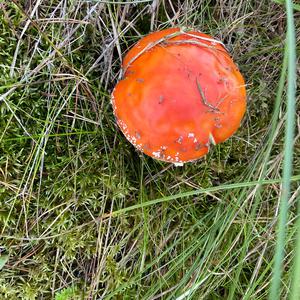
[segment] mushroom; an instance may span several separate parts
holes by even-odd
[[[172,28],[152,33],[141,39],[125,56],[122,67],[123,71],[123,79],[118,82],[112,94],[112,104],[118,125],[126,137],[137,149],[154,158],[164,161],[180,164],[198,159],[207,154],[211,145],[215,145],[228,139],[239,127],[246,108],[246,93],[244,79],[222,43],[203,33],[191,30],[183,30],[179,28]]]

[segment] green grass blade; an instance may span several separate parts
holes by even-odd
[[[293,9],[297,11],[300,11],[300,4],[294,3],[293,5]],[[283,0],[274,0],[272,1],[278,4],[284,4],[285,1]]]
[[[137,209],[153,205],[160,203],[182,198],[187,197],[203,194],[210,192],[229,190],[238,188],[249,187],[253,187],[260,184],[262,185],[275,184],[281,183],[283,181],[280,179],[271,179],[267,180],[262,180],[245,182],[229,184],[225,184],[220,186],[214,186],[209,188],[203,189],[199,189],[192,191],[164,197],[152,200],[138,204],[123,208],[112,212],[111,215],[114,216],[128,212]],[[290,176],[290,181],[300,181],[300,175]]]
[[[300,198],[298,198],[298,218],[296,224],[297,229],[296,240],[296,246],[294,262],[294,266],[292,282],[290,300],[296,300],[300,299],[300,287],[299,283],[300,273]]]
[[[9,256],[7,255],[3,255],[1,256],[0,257],[0,271],[2,269],[9,259]]]
[[[286,46],[288,50],[288,69],[287,104],[287,111],[285,139],[284,153],[283,176],[282,191],[281,196],[279,218],[277,236],[277,241],[275,251],[275,259],[272,279],[269,297],[270,300],[280,299],[280,282],[282,271],[282,263],[284,258],[284,254],[286,230],[286,225],[288,218],[288,200],[290,192],[290,186],[293,164],[293,144],[294,134],[295,112],[296,70],[296,53],[295,46],[296,48],[295,32],[292,1],[286,0],[287,20],[287,35]]]

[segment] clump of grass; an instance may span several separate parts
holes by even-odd
[[[279,203],[282,196],[282,177],[284,129],[290,107],[286,101],[286,77],[287,61],[284,57],[284,45],[287,19],[284,6],[275,3],[229,2],[225,5],[220,1],[167,1],[115,3],[107,1],[87,1],[63,2],[42,0],[34,3],[14,1],[0,4],[0,221],[1,237],[0,256],[5,255],[0,278],[0,299],[65,299],[72,298],[99,299],[266,299],[270,289],[276,239],[275,229],[278,219]],[[117,128],[110,103],[110,94],[118,79],[122,56],[140,37],[150,31],[166,28],[171,26],[188,26],[212,34],[226,43],[247,81],[248,103],[247,114],[240,129],[234,137],[213,149],[204,159],[180,168],[154,160],[135,151]],[[293,173],[290,178],[290,195],[286,198],[290,213],[286,230],[285,251],[279,297],[287,298],[292,278],[291,268],[293,259],[300,177],[299,116],[296,114],[296,129],[294,139]],[[299,33],[299,23],[294,30]],[[294,103],[300,103],[298,95]]]

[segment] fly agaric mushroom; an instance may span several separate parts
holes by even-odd
[[[117,122],[127,139],[138,149],[148,155],[157,159],[178,164],[198,159],[208,153],[211,144],[215,145],[226,140],[238,129],[246,108],[246,95],[244,79],[222,43],[205,34],[195,31],[184,31],[179,28],[172,28],[152,33],[141,39],[126,55],[123,62],[123,78],[116,86],[112,94],[112,103]]]

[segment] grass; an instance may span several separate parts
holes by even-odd
[[[233,299],[298,299],[299,255],[300,143],[299,94],[295,94],[295,57],[299,52],[299,22],[292,23],[292,2],[286,10],[283,1],[156,1],[152,2],[130,1],[117,3],[113,1],[59,1],[55,0],[23,1],[0,1],[0,287],[0,299]],[[119,77],[122,56],[139,38],[151,31],[171,26],[194,27],[223,41],[238,64],[247,82],[248,108],[241,127],[232,139],[213,148],[203,160],[178,167],[154,160],[135,151],[117,128],[110,103],[110,94]],[[294,2],[294,19],[300,18],[298,5]]]
[[[286,47],[287,49],[285,54],[288,56],[288,71],[287,104],[287,115],[284,152],[283,173],[283,179],[278,227],[278,238],[276,246],[275,259],[273,275],[273,279],[270,292],[270,299],[280,299],[280,279],[282,272],[282,262],[284,258],[285,239],[288,216],[288,201],[290,194],[290,184],[293,165],[293,153],[295,110],[296,71],[296,59],[295,46],[296,44],[293,14],[293,10],[291,1],[286,1],[287,19],[287,30]],[[299,287],[294,283],[292,293],[298,293]]]

